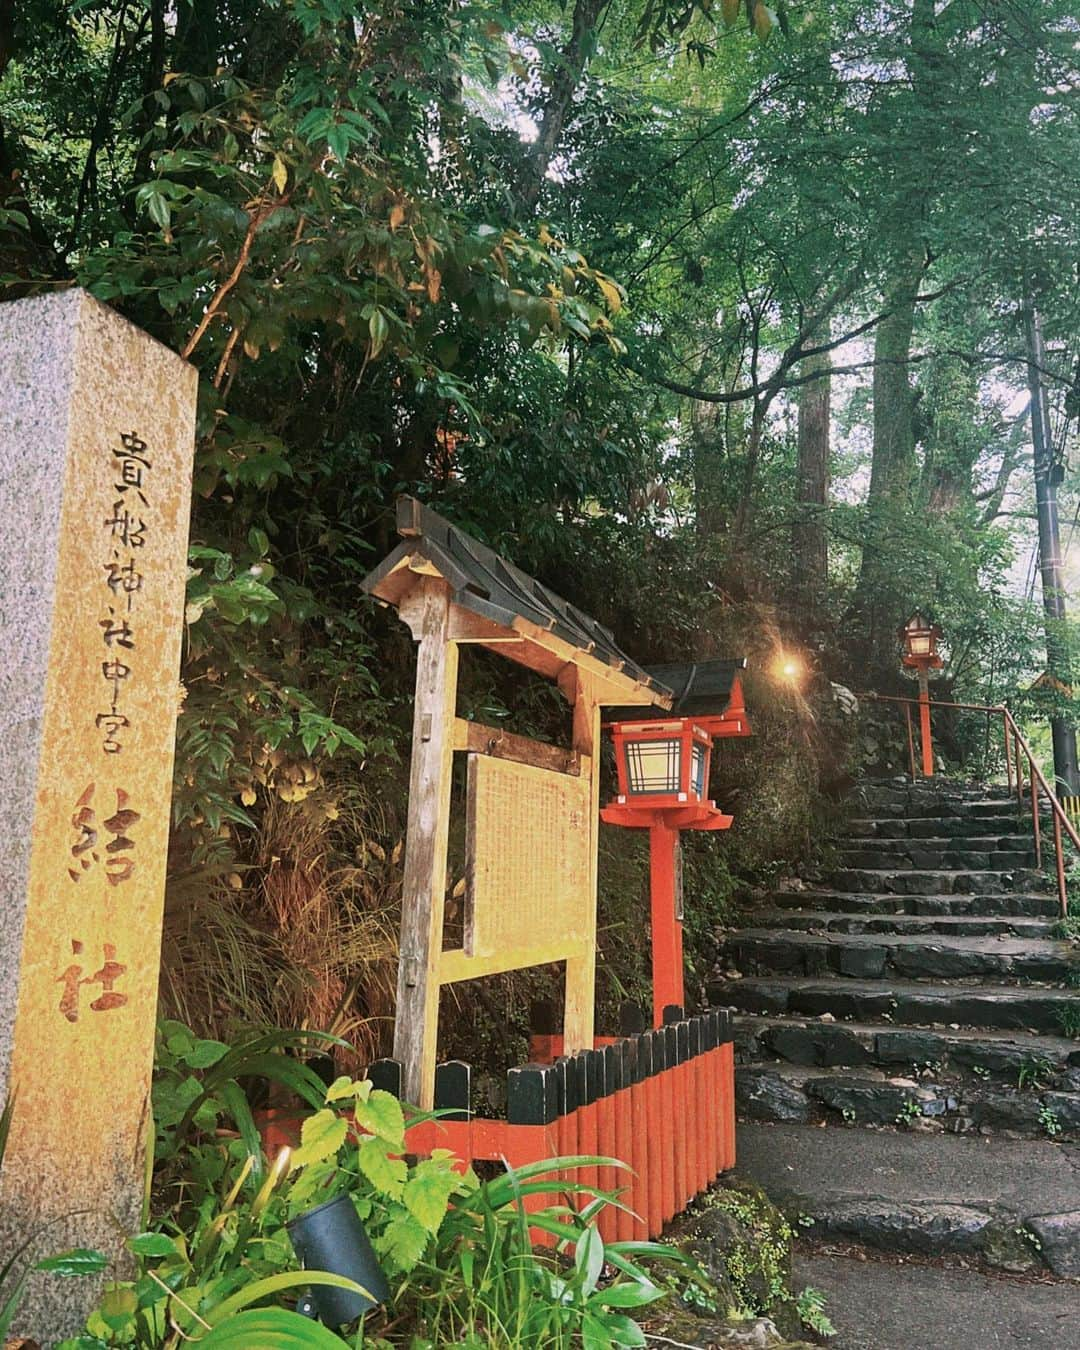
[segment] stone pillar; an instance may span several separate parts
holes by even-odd
[[[0,1261],[32,1233],[34,1256],[83,1245],[121,1257],[123,1234],[138,1231],[143,1190],[184,600],[197,375],[193,367],[81,290],[0,305],[0,1091],[14,1096],[14,1118],[0,1181]],[[45,1344],[78,1330],[97,1291],[90,1281],[33,1277],[19,1323]]]

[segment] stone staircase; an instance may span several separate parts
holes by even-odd
[[[1080,1028],[1080,949],[1059,931],[1057,898],[1045,873],[1036,870],[1029,820],[1003,790],[895,782],[858,788],[835,869],[757,902],[744,927],[728,934],[710,1001],[734,1008],[741,1139],[763,1185],[797,1196],[800,1218],[814,1221],[818,1235],[846,1231],[848,1239],[894,1251],[962,1251],[1011,1270],[1045,1264],[1061,1275],[1080,1276]],[[1005,1168],[1029,1165],[1039,1149],[1062,1167],[1061,1184],[1004,1210],[986,1191],[985,1145],[992,1141]],[[987,1222],[974,1224],[972,1245],[956,1247],[955,1225],[972,1206]],[[924,1155],[935,1135],[951,1163],[931,1181]],[[868,1233],[829,1226],[842,1211],[873,1216]],[[1040,1220],[1067,1218],[1061,1242],[1038,1236]],[[835,1149],[837,1164],[831,1175],[799,1176],[822,1165],[820,1149]],[[843,1146],[844,1128],[859,1130],[858,1149]],[[828,1142],[814,1126],[837,1127]],[[918,1175],[903,1178],[905,1156]],[[769,1128],[783,1123],[771,1148]]]

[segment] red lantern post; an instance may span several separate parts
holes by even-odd
[[[725,707],[720,713],[611,723],[618,775],[618,797],[601,811],[603,821],[625,827],[649,829],[653,994],[653,1023],[662,1026],[665,1006],[685,1007],[682,928],[683,916],[680,833],[683,829],[714,830],[727,829],[733,821],[707,797],[713,738],[749,734],[738,677],[732,679]]]
[[[942,668],[943,660],[937,652],[937,641],[941,634],[940,628],[929,623],[917,610],[898,631],[902,644],[902,665],[907,668],[915,669],[918,677],[921,743],[922,749],[922,769],[924,777],[932,777],[934,773],[928,678],[929,668]]]

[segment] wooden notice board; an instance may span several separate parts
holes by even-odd
[[[466,925],[464,949],[466,958],[504,956],[506,970],[528,965],[537,948],[561,948],[560,960],[578,954],[592,926],[586,920],[593,906],[591,886],[591,786],[589,780],[533,766],[470,753],[468,763],[468,794],[466,832]]]

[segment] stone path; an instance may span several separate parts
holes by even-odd
[[[865,1301],[848,1350],[951,1344],[1080,1346],[1080,1320],[1063,1340],[1015,1339],[1054,1304],[1044,1285],[994,1277],[993,1271],[1039,1272],[1075,1310],[1080,1288],[1080,1246],[1080,951],[1058,932],[1056,896],[1036,864],[1027,821],[1004,791],[896,782],[859,788],[836,868],[758,900],[743,927],[727,936],[711,1001],[736,1008],[737,1102],[741,1120],[737,1170],[762,1184],[817,1242],[863,1249],[878,1259],[865,1262],[832,1256],[812,1282],[833,1298],[826,1267],[836,1269],[836,1321]],[[936,1288],[959,1329],[954,1340],[920,1330]],[[985,1322],[998,1340],[969,1332],[966,1307],[979,1305],[979,1291],[995,1290]],[[889,1263],[914,1253],[921,1258],[963,1260],[978,1269],[957,1272]],[[877,1295],[898,1308],[893,1328],[872,1340]],[[906,1307],[910,1336],[901,1338],[900,1311]],[[879,1293],[858,1294],[859,1280],[868,1280]]]
[[[892,1261],[862,1261],[848,1257],[816,1253],[796,1257],[795,1278],[798,1286],[808,1285],[828,1292],[828,1314],[840,1330],[830,1345],[837,1350],[961,1350],[1070,1350],[1080,1341],[1080,1286],[1026,1281],[1013,1277],[989,1276],[977,1271]]]
[[[1028,1139],[758,1124],[743,1122],[738,1131],[738,1173],[757,1182],[793,1219],[802,1235],[814,1241],[857,1243],[880,1251],[929,1256],[956,1255],[1021,1274],[1052,1266],[1061,1274],[1080,1276],[1080,1145]]]

